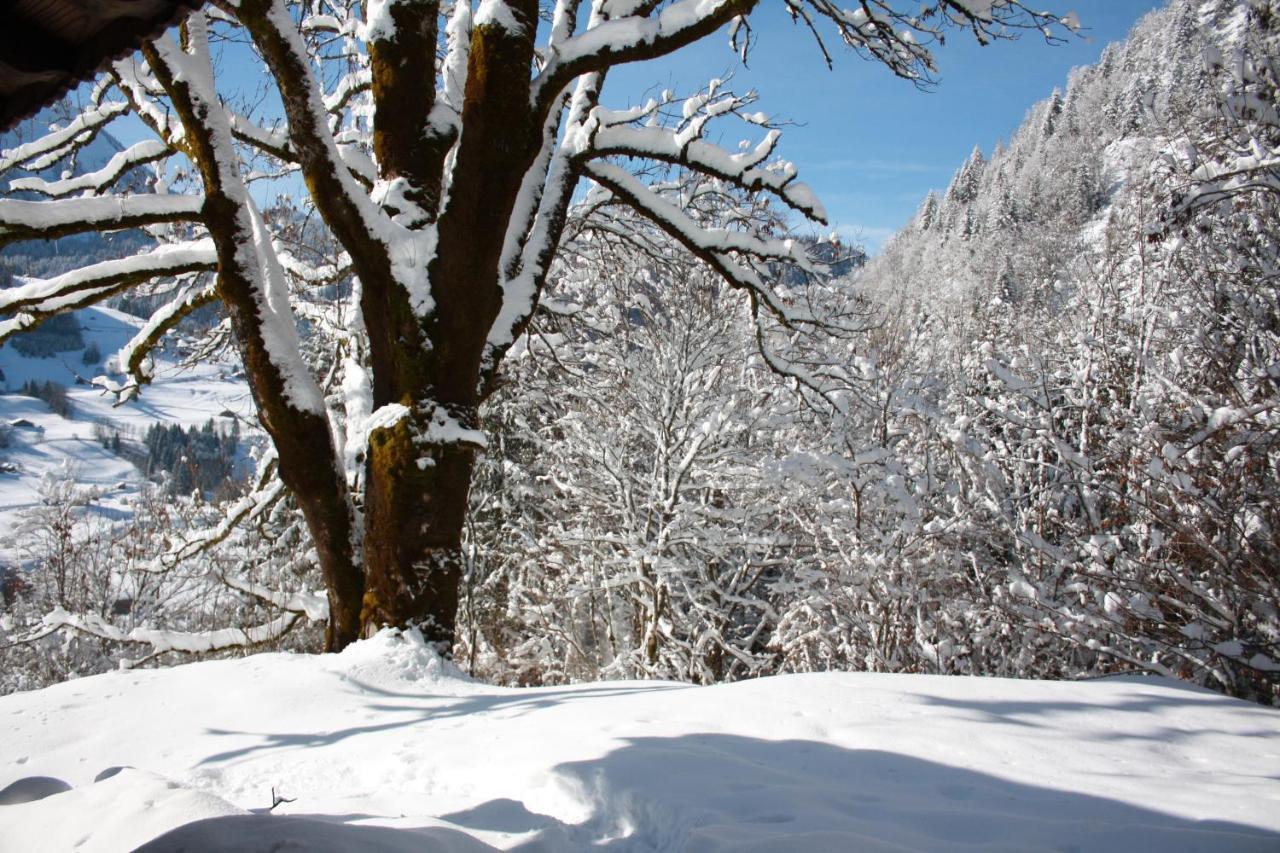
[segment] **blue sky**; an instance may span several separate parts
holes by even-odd
[[[725,31],[662,60],[625,66],[611,70],[603,101],[606,106],[625,107],[669,87],[684,96],[704,86],[710,78],[732,75],[732,88],[740,93],[754,88],[761,96],[757,107],[777,120],[795,122],[785,128],[780,154],[798,165],[800,178],[816,188],[838,233],[876,252],[881,242],[908,221],[929,189],[942,189],[976,143],[986,152],[1017,128],[1030,106],[1064,83],[1070,68],[1095,62],[1107,44],[1125,37],[1136,20],[1165,0],[1041,0],[1042,5],[1060,13],[1077,12],[1083,27],[1081,36],[1051,47],[1032,31],[1018,40],[980,47],[972,37],[956,30],[936,52],[940,84],[924,92],[827,40],[836,62],[829,72],[807,30],[793,25],[780,2],[765,2],[753,16],[754,46],[745,69],[729,46]],[[222,63],[235,85],[256,85],[259,73],[254,60]],[[126,145],[146,136],[144,128],[123,123],[112,128]],[[722,122],[726,132],[738,133],[742,125]],[[733,146],[738,138],[719,140]]]
[[[1017,128],[1029,107],[1063,84],[1071,68],[1096,62],[1107,43],[1122,39],[1144,13],[1164,5],[1163,0],[1043,0],[1043,6],[1058,12],[1076,11],[1081,19],[1083,37],[1052,47],[1030,32],[1020,40],[980,47],[972,37],[956,31],[936,53],[940,85],[923,92],[849,52],[833,50],[835,70],[828,71],[806,30],[793,26],[778,4],[767,4],[752,18],[757,41],[744,70],[720,34],[658,64],[635,65],[612,71],[603,103],[613,107],[642,99],[644,91],[671,87],[682,95],[732,70],[734,91],[758,90],[761,110],[777,119],[789,119],[799,124],[785,129],[780,153],[799,167],[801,177],[816,189],[841,235],[858,238],[872,251],[910,218],[929,189],[943,188],[976,143],[986,152]]]

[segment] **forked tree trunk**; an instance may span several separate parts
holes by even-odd
[[[454,426],[475,430],[482,360],[489,333],[502,305],[502,252],[523,180],[544,143],[543,112],[536,111],[529,93],[538,21],[538,0],[507,0],[507,15],[478,15],[470,33],[461,115],[454,130],[435,126],[430,119],[436,110],[435,65],[419,61],[432,55],[438,40],[436,0],[390,4],[391,23],[369,45],[374,107],[373,144],[381,180],[399,185],[412,205],[413,228],[435,227],[435,248],[427,269],[433,306],[424,312],[393,268],[390,248],[350,194],[356,191],[340,178],[346,168],[323,128],[326,112],[311,84],[307,59],[281,22],[281,6],[268,0],[242,0],[237,11],[279,81],[293,148],[320,213],[349,254],[361,284],[361,312],[369,347],[368,365],[375,409],[401,404],[410,412],[393,426],[373,430],[367,446],[359,633],[366,636],[384,626],[418,628],[446,654],[453,642],[462,573],[461,539],[476,448],[449,431]],[[345,622],[336,645],[348,643],[349,591],[337,590],[326,572],[331,602]],[[448,152],[454,151],[448,204],[442,204],[444,166]],[[325,520],[308,514],[308,524],[317,543],[326,537]]]
[[[499,267],[505,237],[524,175],[538,151],[540,128],[530,115],[529,76],[537,17],[537,0],[512,0],[513,13],[527,24],[513,32],[494,24],[478,24],[473,31],[461,124],[465,129],[458,145],[449,202],[437,222],[438,248],[428,267],[435,309],[428,317],[415,316],[404,289],[366,278],[362,302],[370,343],[375,405],[402,404],[411,412],[392,427],[372,431],[366,469],[364,562],[365,581],[361,623],[366,634],[386,625],[417,628],[446,655],[453,645],[463,570],[461,540],[476,449],[456,435],[454,428],[475,429],[480,396],[480,370],[488,333],[502,305]],[[404,177],[427,202],[436,197],[439,171],[431,167],[433,144],[405,148],[403,138],[386,140],[379,157],[384,179]],[[381,142],[399,103],[423,96],[396,74],[377,72],[375,142]],[[428,10],[402,8],[406,16],[399,28]],[[446,429],[437,429],[443,413]]]

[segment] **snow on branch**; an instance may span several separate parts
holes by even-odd
[[[747,14],[756,6],[756,0],[680,0],[656,12],[653,5],[643,4],[644,14],[632,14],[600,21],[583,32],[565,40],[547,58],[546,67],[532,82],[531,99],[536,115],[545,115],[561,91],[576,77],[615,65],[659,57],[706,37],[731,20]]]
[[[275,454],[271,452],[259,462],[260,473],[254,490],[237,501],[218,524],[189,537],[168,553],[157,558],[151,572],[162,573],[169,570],[173,565],[207,551],[222,542],[239,526],[260,517],[285,496],[285,484],[279,479]]]
[[[1037,31],[1050,41],[1060,40],[1059,31],[1073,31],[1080,26],[1072,14],[1061,18],[1049,12],[1029,10],[1020,0],[939,0],[921,5],[884,0],[859,0],[849,8],[831,0],[784,0],[792,19],[808,28],[828,66],[835,64],[819,27],[834,24],[836,35],[843,43],[865,57],[880,62],[897,76],[922,84],[930,83],[936,70],[929,44],[942,42],[947,27],[968,28],[981,44],[1016,37],[1020,31]],[[619,64],[662,56],[711,34],[723,25],[733,23],[731,43],[738,45],[739,31],[757,5],[756,0],[681,0],[659,9],[659,3],[634,3],[622,14],[597,19],[587,30],[549,46],[543,71],[534,79],[530,99],[542,116],[559,94],[574,77]]]
[[[238,140],[284,162],[296,162],[296,155],[291,148],[287,132],[281,128],[267,128],[236,112],[227,111],[233,136]]]
[[[578,142],[587,158],[630,157],[681,165],[749,192],[767,191],[791,208],[814,221],[826,223],[826,211],[808,185],[795,181],[796,171],[789,162],[760,167],[774,152],[781,133],[773,128],[753,149],[734,155],[704,138],[710,119],[735,112],[754,102],[754,96],[741,97],[728,93],[715,97],[720,81],[714,81],[707,92],[688,99],[683,107],[684,119],[679,126],[673,128],[637,123],[643,119],[657,119],[656,101],[641,110],[616,113],[597,107],[579,135]],[[761,124],[766,120],[758,114],[741,116],[751,124]]]
[[[176,147],[181,147],[185,139],[185,132],[180,121],[161,101],[166,93],[153,74],[140,57],[133,56],[115,63],[112,67],[112,76],[116,84],[129,100],[133,112],[162,139]]]
[[[1258,192],[1280,195],[1280,148],[1265,154],[1250,151],[1221,162],[1210,161],[1198,166],[1191,175],[1192,188],[1174,200],[1165,222],[1153,229],[1153,233],[1161,233],[1171,222],[1185,222],[1196,212],[1244,194]]]
[[[160,277],[215,269],[218,262],[212,240],[205,239],[195,242],[165,245],[153,251],[125,258],[106,261],[75,270],[47,280],[38,280],[0,292],[0,311],[15,316],[0,322],[0,340],[34,325],[41,320],[54,314],[91,304],[114,292]]]
[[[1205,46],[1204,59],[1208,71],[1221,79],[1222,90],[1217,96],[1215,130],[1189,148],[1190,185],[1186,191],[1174,196],[1162,227],[1153,230],[1158,233],[1174,223],[1185,223],[1198,211],[1246,194],[1261,193],[1280,196],[1280,145],[1275,134],[1280,125],[1280,61],[1275,57],[1273,48],[1257,36],[1248,38],[1227,56],[1215,46]]]
[[[259,3],[240,5],[238,17],[262,52],[279,88],[288,122],[289,145],[311,187],[312,197],[325,221],[345,245],[367,245],[385,249],[390,220],[370,199],[369,195],[355,178],[329,125],[330,114],[320,94],[321,89],[312,69],[309,53],[283,0],[267,0]]]
[[[344,251],[336,263],[326,263],[318,266],[309,263],[281,245],[276,245],[276,251],[281,267],[293,278],[309,286],[325,286],[339,283],[353,272],[349,257]]]
[[[847,407],[828,376],[821,375],[803,364],[801,359],[793,358],[775,349],[770,342],[770,330],[766,325],[756,291],[751,291],[751,313],[755,331],[756,349],[771,372],[777,375],[794,381],[798,387],[814,394],[835,412],[845,415]],[[770,313],[777,316],[778,312],[770,305]],[[789,325],[784,319],[782,328],[787,329]],[[841,382],[845,387],[850,383]]]
[[[543,147],[526,176],[508,225],[500,266],[503,297],[501,307],[487,334],[480,387],[485,395],[492,389],[502,357],[531,321],[563,236],[574,191],[581,173],[580,165],[568,140],[580,135],[584,123],[597,103],[604,74],[594,73],[579,77],[570,96],[566,90],[557,106],[549,110],[543,125]],[[571,35],[573,22],[567,19],[570,7],[577,9],[574,0],[558,4],[552,35],[552,46]],[[561,145],[560,118],[565,103],[569,108]]]
[[[233,648],[261,645],[281,638],[293,628],[299,617],[299,612],[286,612],[270,622],[246,628],[229,628],[197,632],[178,631],[141,627],[126,631],[110,624],[95,614],[72,614],[61,608],[57,608],[44,616],[40,628],[13,643],[18,644],[34,642],[60,630],[72,630],[112,642],[150,647],[150,652],[144,660],[166,652],[207,653]],[[142,660],[121,664],[126,668],[130,663],[135,665]]]
[[[116,153],[101,169],[75,177],[54,181],[47,181],[38,177],[14,179],[10,184],[10,189],[16,191],[28,191],[59,199],[80,192],[99,193],[111,187],[123,176],[139,166],[165,158],[173,151],[161,140],[151,139],[137,143],[126,150]]]
[[[65,127],[32,141],[4,151],[0,158],[0,174],[18,166],[34,169],[44,168],[63,157],[73,149],[89,141],[111,120],[128,111],[129,103],[122,101],[113,101],[81,113]]]
[[[148,53],[152,67],[182,103],[184,122],[196,145],[207,148],[217,172],[217,183],[205,183],[212,197],[233,209],[229,216],[209,217],[209,228],[218,230],[222,239],[232,238],[236,243],[233,252],[218,259],[223,285],[232,280],[240,295],[239,316],[254,324],[265,354],[279,378],[287,404],[298,410],[319,414],[324,412],[322,395],[299,351],[298,335],[282,270],[275,255],[271,235],[241,179],[228,118],[214,85],[205,18],[195,15],[187,21],[189,49],[166,37],[153,42]]]
[[[23,285],[0,292],[0,311],[41,310],[41,306],[78,291],[100,286],[104,282],[113,282],[124,276],[139,274],[147,278],[193,271],[197,269],[213,269],[216,264],[216,255],[212,240],[204,239],[194,242],[165,245],[151,252],[97,263],[45,280],[33,280]]]
[[[547,42],[549,50],[558,51],[564,42],[572,36],[576,26],[578,13],[581,5],[581,0],[556,0],[555,6],[552,13],[552,23]]]
[[[792,241],[706,227],[661,194],[677,191],[685,198],[698,196],[698,190],[681,184],[665,187],[650,187],[617,165],[591,162],[585,168],[586,174],[620,203],[650,220],[663,232],[712,269],[731,286],[748,292],[758,351],[771,372],[787,378],[818,397],[837,412],[843,409],[836,390],[850,385],[846,372],[809,352],[793,338],[809,341],[814,330],[823,338],[830,334],[866,331],[863,325],[849,326],[843,318],[843,313],[828,306],[817,311],[793,304],[802,295],[795,291],[781,297],[771,286],[773,263],[795,264],[808,271],[813,268],[800,246]],[[633,240],[632,234],[621,233],[625,240]]]
[[[837,35],[844,44],[865,58],[881,63],[897,76],[924,85],[932,82],[936,68],[929,44],[943,42],[947,27],[968,28],[981,45],[995,40],[1016,38],[1020,31],[1038,31],[1048,41],[1060,41],[1059,31],[1072,32],[1080,27],[1074,15],[1058,16],[1051,12],[1032,11],[1019,0],[937,0],[922,4],[899,3],[894,0],[861,0],[851,9],[830,0],[784,0],[793,21],[808,28],[829,68],[835,64],[819,28],[821,18],[834,25]]]
[[[795,263],[804,268],[811,267],[803,253],[791,240],[763,239],[747,233],[704,228],[672,203],[658,196],[627,171],[612,164],[590,163],[585,170],[590,177],[624,204],[648,219],[716,272],[732,287],[745,290],[751,295],[753,313],[762,305],[786,328],[816,324],[813,317],[796,312],[773,292],[752,264],[752,259]],[[796,371],[777,371],[789,376],[797,376]]]
[[[284,164],[301,167],[301,159],[284,126],[266,127],[241,114],[228,110],[232,138]],[[363,149],[363,135],[354,132],[351,139],[340,133],[335,139],[341,161],[345,163],[350,176],[366,189],[371,188],[377,177],[376,167]],[[350,94],[354,96],[357,92],[353,90]]]
[[[182,319],[198,308],[216,301],[217,296],[216,281],[210,276],[204,280],[186,284],[180,288],[176,297],[154,311],[136,335],[120,349],[117,358],[120,368],[129,376],[131,393],[127,394],[127,399],[136,396],[137,387],[150,382],[152,378],[148,370],[148,357],[151,351],[167,333],[178,326]],[[106,384],[105,378],[100,377],[93,382],[120,396],[125,391],[124,387]]]
[[[627,204],[637,210],[698,255],[715,254],[727,260],[730,253],[741,253],[759,258],[791,262],[805,267],[809,266],[807,257],[795,241],[759,236],[746,232],[704,227],[689,216],[678,206],[656,194],[630,172],[613,163],[591,162],[585,166],[585,173]],[[740,268],[732,278],[742,284],[761,289],[764,285],[754,271]]]
[[[91,231],[110,231],[163,223],[199,221],[204,201],[200,196],[151,194],[134,196],[111,196],[43,201],[0,200],[0,246],[27,239],[47,239]]]
[[[462,111],[470,52],[472,21],[471,9],[469,0],[456,0],[446,29],[447,49],[440,75],[441,85],[436,97],[436,110],[433,110],[432,121],[437,133],[447,130],[442,124],[441,116],[434,114],[442,108],[449,113],[447,124],[456,124]],[[455,132],[461,128],[454,127]]]
[[[306,591],[284,592],[253,582],[230,576],[222,576],[221,581],[231,588],[252,596],[273,607],[291,613],[305,615],[310,621],[322,621],[328,619],[329,609],[327,598],[322,594]]]
[[[344,76],[337,83],[332,91],[323,98],[325,108],[331,113],[341,113],[355,96],[372,88],[372,71],[367,68],[360,68]]]

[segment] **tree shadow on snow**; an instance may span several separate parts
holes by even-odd
[[[1113,676],[1076,683],[1083,691],[1094,685],[1126,685],[1159,687],[1163,691],[1157,695],[1136,691],[1103,699],[1011,701],[936,696],[924,693],[912,694],[914,698],[927,705],[968,712],[977,720],[1027,728],[1058,728],[1048,720],[1079,714],[1094,716],[1116,714],[1138,714],[1148,716],[1140,733],[1121,731],[1101,731],[1089,737],[1094,740],[1149,740],[1162,743],[1178,742],[1213,733],[1204,729],[1193,720],[1182,726],[1151,724],[1160,712],[1181,709],[1229,709],[1233,718],[1264,719],[1272,725],[1252,730],[1233,730],[1232,734],[1239,737],[1274,737],[1277,711],[1200,687],[1169,679],[1143,676]]]
[[[431,853],[478,853],[495,849],[460,831],[445,828],[409,829],[348,825],[301,817],[250,814],[215,817],[193,822],[168,832],[138,848],[134,853],[280,853],[296,851],[310,853]]]
[[[1280,849],[1280,834],[1228,821],[1187,819],[1091,794],[1060,791],[881,750],[851,750],[811,741],[775,741],[718,734],[636,738],[602,758],[559,765],[554,770],[568,797],[590,808],[591,817],[577,825],[535,812],[519,799],[500,798],[438,818],[458,830],[437,826],[406,830],[329,823],[323,820],[256,815],[201,821],[176,830],[141,849],[153,853],[193,850],[280,850],[298,834],[299,849],[319,851],[465,851],[489,849],[466,833],[504,833],[501,847],[529,853],[600,850],[635,851],[753,851],[822,853],[826,851],[1066,851],[1274,851]]]
[[[591,701],[598,699],[674,690],[698,689],[687,685],[660,683],[589,689],[575,687],[562,690],[513,691],[508,695],[448,696],[428,693],[398,692],[370,685],[349,678],[345,679],[361,692],[401,700],[418,700],[393,703],[370,704],[364,708],[377,713],[380,722],[334,730],[284,733],[250,732],[208,728],[210,734],[239,736],[252,735],[262,738],[262,742],[210,755],[198,762],[204,765],[280,749],[331,745],[355,736],[409,727],[454,718],[473,719],[484,714],[499,714],[503,718],[560,705]],[[395,719],[385,719],[393,714],[405,714]]]

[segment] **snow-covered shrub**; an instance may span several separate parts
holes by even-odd
[[[321,646],[322,601],[304,591],[317,583],[307,543],[296,522],[296,510],[285,505],[211,549],[180,563],[166,557],[223,517],[229,507],[149,490],[130,506],[131,520],[121,523],[95,511],[100,493],[76,485],[70,477],[50,478],[43,484],[40,505],[28,512],[15,536],[23,564],[5,568],[4,606],[0,613],[0,693],[38,688],[59,681],[128,665],[182,661],[194,656],[241,654],[250,648],[316,650]],[[308,610],[313,618],[301,619],[296,611]]]
[[[469,568],[458,658],[486,677],[517,683],[556,683],[580,679],[654,677],[710,683],[772,672],[773,591],[796,544],[773,500],[771,457],[787,426],[789,405],[776,378],[754,355],[753,327],[746,313],[719,297],[714,276],[668,245],[666,255],[602,236],[579,246],[575,265],[562,268],[559,287],[576,309],[546,320],[519,351],[509,380],[520,384],[520,399],[499,395],[487,414],[494,440],[475,489],[469,536]]]

